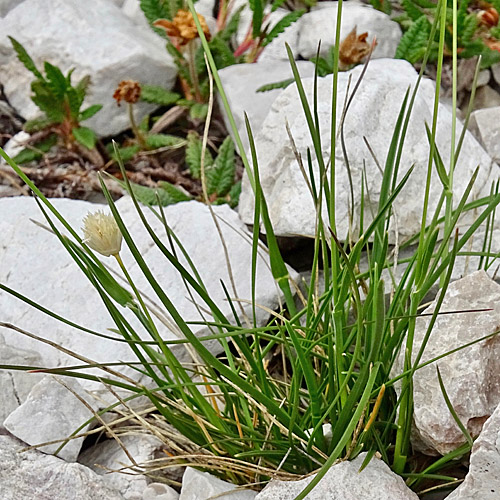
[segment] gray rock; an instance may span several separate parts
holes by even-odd
[[[236,485],[223,481],[208,473],[201,472],[188,467],[184,473],[179,500],[208,500],[212,497],[218,495],[225,500],[255,500],[257,493],[249,490],[239,489]]]
[[[500,63],[497,63],[491,67],[491,71],[493,75],[493,77],[496,83],[500,85]]]
[[[488,85],[486,85],[477,89],[473,105],[473,110],[477,110],[487,108],[500,106],[500,95],[498,92]],[[466,98],[461,106],[461,110],[466,114],[468,107],[470,99]]]
[[[447,498],[447,500],[497,500],[500,496],[500,406],[498,406],[493,413],[490,418],[486,421],[478,438],[474,443],[471,454],[470,459],[469,471],[463,483],[453,492]]]
[[[84,400],[92,408],[97,412],[97,407],[89,394],[84,391],[76,379],[66,378],[56,378],[52,376],[46,376],[32,388],[25,402],[11,413],[4,422],[4,427],[12,434],[30,445],[37,445],[43,443],[67,438],[83,424],[88,420],[92,418],[94,414],[78,397]],[[56,455],[70,462],[76,462],[84,437],[70,440]],[[45,453],[54,454],[62,443],[58,442],[38,448]],[[87,424],[79,432],[85,432],[91,425]]]
[[[171,487],[162,483],[152,483],[144,490],[142,500],[179,500],[179,493],[177,492]]]
[[[491,157],[496,161],[500,161],[500,130],[498,126],[500,115],[500,106],[496,106],[477,110],[472,113],[470,119],[470,126],[471,130],[476,136]]]
[[[163,444],[159,439],[154,436],[146,434],[124,435],[119,437],[122,444],[133,458],[138,467],[133,466],[133,471],[125,467],[133,465],[124,450],[116,440],[110,439],[96,445],[84,451],[77,461],[87,466],[103,477],[106,484],[111,488],[120,492],[125,500],[141,500],[149,481],[145,475],[140,474],[140,466],[154,458],[155,451],[161,448]],[[123,472],[109,472],[112,470],[123,470]]]
[[[37,0],[25,0],[22,4],[10,11],[5,18],[0,20],[0,33],[11,35],[23,43],[38,66],[47,61],[58,66],[65,72],[74,67],[73,81],[76,82],[85,75],[90,75],[92,80],[86,104],[103,104],[103,109],[84,124],[102,135],[116,134],[130,126],[126,110],[122,107],[118,107],[112,97],[118,83],[122,80],[137,80],[145,84],[159,85],[169,88],[173,85],[176,75],[176,70],[171,58],[166,52],[162,39],[151,31],[140,28],[114,4],[108,0],[93,0],[92,9],[78,0],[47,0],[41,3]],[[4,36],[0,40],[0,67],[5,93],[13,107],[26,119],[32,119],[40,112],[30,98],[30,83],[34,77],[17,59],[8,39]],[[138,119],[155,107],[144,102],[136,106]]]
[[[434,363],[416,371],[413,381],[415,447],[427,452],[434,450],[443,455],[455,449],[465,442],[463,435],[448,409],[438,382],[435,366],[439,366],[444,385],[451,402],[459,418],[473,436],[478,436],[485,421],[493,412],[500,402],[500,338],[494,337],[447,356]],[[438,316],[421,360],[422,363],[498,330],[500,326],[500,286],[488,277],[484,270],[476,272],[450,284],[440,311],[461,311],[473,309],[493,309],[487,312],[452,314]],[[412,359],[417,356],[431,318],[427,316],[418,318],[416,322]],[[403,364],[403,354],[400,355],[393,374],[400,374]],[[423,313],[432,313],[435,306],[434,301]]]
[[[365,225],[372,217],[371,206],[376,211],[381,185],[382,175],[363,140],[365,136],[380,164],[384,164],[401,104],[408,87],[416,84],[417,73],[408,62],[401,60],[377,59],[370,63],[359,89],[346,117],[344,128],[345,140],[353,182],[354,200],[353,235],[357,235],[361,205],[361,177],[366,167],[366,182],[370,190],[369,195],[365,192]],[[261,180],[275,232],[279,236],[314,236],[316,212],[312,197],[295,158],[285,126],[287,120],[301,158],[307,158],[307,149],[312,147],[312,142],[295,84],[292,84],[276,98],[259,132],[255,133]],[[410,120],[399,171],[399,180],[414,163],[415,169],[393,206],[400,241],[420,231],[423,198],[422,177],[427,169],[429,150],[424,122],[431,123],[435,84],[425,78],[421,83]],[[458,201],[477,166],[481,167],[471,197],[488,196],[491,184],[497,178],[498,168],[470,133],[466,132],[462,150],[454,175],[454,201]],[[350,185],[340,140],[336,144],[336,210],[337,234],[344,240],[349,230]],[[318,114],[321,132],[322,152],[326,165],[330,156],[330,135],[332,76],[318,79]],[[448,155],[451,132],[451,114],[445,107],[439,106],[437,144],[443,155]],[[247,223],[253,223],[254,198],[248,179],[245,174],[239,208],[240,217]],[[349,78],[356,82],[362,70],[359,66],[349,72],[340,73],[338,79],[338,93],[337,120],[340,121]],[[433,214],[441,192],[441,184],[434,169],[430,192],[429,214]],[[303,84],[310,103],[312,102],[313,79],[304,79]],[[313,167],[317,185],[319,185],[319,167],[313,157]],[[390,243],[396,242],[394,219],[390,228]],[[463,225],[470,226],[470,220],[464,221]],[[457,124],[458,135],[462,125]],[[326,215],[326,203],[322,211]]]
[[[0,0],[0,18],[5,17],[8,13],[11,10],[24,1],[25,0]]]
[[[362,453],[354,460],[341,462],[331,467],[324,477],[312,491],[305,498],[309,500],[418,500],[418,496],[407,487],[401,477],[392,472],[384,462],[376,458],[372,459],[366,468],[359,472],[366,454]],[[256,500],[292,500],[311,482],[312,476],[298,481],[273,481],[257,495]]]
[[[3,148],[6,154],[12,158],[21,152],[25,147],[26,141],[30,138],[30,134],[23,131],[21,131],[16,134],[7,142]],[[2,156],[0,159],[0,164],[6,164]]]
[[[342,41],[356,26],[358,35],[364,32],[369,32],[368,42],[370,43],[376,37],[377,45],[373,52],[372,58],[390,58],[394,56],[401,37],[401,30],[398,24],[390,19],[387,15],[375,9],[368,5],[356,2],[344,2],[342,9],[342,19],[340,37]],[[321,8],[313,8],[298,21],[299,36],[298,41],[298,54],[307,60],[316,55],[319,40],[321,40],[321,49],[320,54],[324,56],[335,43],[336,22],[338,7],[338,2],[321,2]]]
[[[4,147],[4,145],[8,142],[8,138],[12,137],[18,132],[22,130],[23,124],[20,118],[15,111],[6,101],[0,100],[0,128],[2,131],[2,137],[0,137],[0,146]]]
[[[12,436],[0,436],[0,473],[1,495],[2,500],[34,499],[39,500],[103,500],[123,500],[122,496],[117,492],[107,487],[102,478],[86,467],[75,463],[70,464],[56,457],[32,450],[19,453],[26,446]]]
[[[275,89],[270,91],[257,93],[256,90],[264,85],[283,81],[294,77],[288,61],[261,61],[256,63],[234,65],[221,69],[219,73],[237,128],[245,149],[249,148],[249,143],[243,114],[247,113],[254,136],[261,127],[264,120],[268,113],[273,102],[280,94],[283,89]],[[314,64],[308,61],[297,61],[297,66],[302,77],[306,78],[314,76]],[[218,93],[219,106],[223,113],[227,129],[233,135],[229,121],[223,107],[222,101]]]
[[[6,371],[0,371],[0,429],[6,417],[22,404],[28,395],[31,389],[40,379],[40,375],[27,373],[23,371]],[[40,355],[35,351],[16,349],[11,346],[6,344],[2,335],[0,335],[0,364],[4,364],[26,366],[42,366],[42,361]]]
[[[27,197],[0,199],[0,282],[77,324],[114,336],[108,329],[116,327],[97,293],[54,235],[33,224],[29,219],[44,220],[33,198]],[[225,283],[231,295],[243,299],[251,299],[251,235],[236,213],[226,205],[214,207],[226,243],[237,292],[232,291],[227,263],[220,238],[207,206],[195,201],[168,206],[165,210],[167,220],[195,264],[210,295],[229,319],[233,317],[220,280]],[[134,361],[135,357],[126,343],[96,337],[65,325],[32,308],[5,292],[0,292],[0,320],[14,324],[98,362]],[[159,283],[167,292],[181,316],[187,321],[202,321],[210,317],[195,307],[180,276],[156,247],[146,231],[129,198],[125,197],[117,201],[117,206],[139,249]],[[46,366],[54,367],[76,363],[74,359],[52,347],[5,328],[1,328],[7,343],[17,348],[38,350]],[[279,304],[280,294],[268,266],[268,258],[263,252],[258,259],[256,302],[273,309]],[[88,213],[104,207],[77,200],[53,199],[53,204],[79,233],[83,217]],[[155,297],[124,243],[121,254],[124,262],[140,290],[150,297]],[[143,328],[126,309],[118,307],[142,338],[150,338]],[[157,325],[164,340],[175,340],[180,334],[177,330],[171,331],[157,320]],[[146,214],[157,235],[165,235],[165,229],[157,218],[146,209]],[[202,325],[192,325],[192,331],[205,336],[210,330]],[[123,276],[114,260],[102,257],[104,263]],[[95,389],[100,386],[91,381],[81,380],[85,389]],[[123,373],[135,378],[141,374],[130,368],[122,368]],[[257,321],[261,324],[267,320],[267,313],[259,310]],[[213,342],[206,345],[216,352],[221,352],[220,344]],[[188,359],[183,347],[175,351],[180,359]],[[251,307],[243,302],[244,311],[251,317]],[[92,372],[101,375],[101,370]]]

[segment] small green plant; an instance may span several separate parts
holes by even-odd
[[[167,50],[173,58],[178,70],[180,82],[184,96],[175,103],[188,106],[192,117],[203,119],[206,114],[206,103],[208,99],[208,77],[204,57],[204,52],[198,41],[198,35],[193,17],[187,9],[186,4],[183,0],[141,0],[141,7],[147,20],[156,32],[167,38]],[[230,14],[229,1],[220,1],[215,35],[210,32],[202,15],[196,14],[207,40],[218,69],[244,62],[256,62],[265,47],[289,26],[299,19],[307,9],[303,8],[289,12],[273,25],[268,22],[269,15],[285,4],[284,0],[255,0],[249,3],[252,12],[252,22],[244,41],[234,49],[232,41],[238,29],[242,7]]]
[[[234,147],[232,140],[228,135],[219,148],[217,156],[213,158],[209,150],[205,150],[204,165],[205,176],[203,180],[201,163],[202,151],[202,142],[195,131],[190,131],[187,137],[185,159],[191,177],[205,183],[209,203],[217,205],[226,203],[234,208],[238,203],[241,187],[241,181],[235,182],[236,172],[236,161]],[[194,199],[192,196],[168,182],[160,181],[155,189],[130,183],[135,195],[140,202],[148,206],[160,205],[165,206],[183,201]],[[127,149],[123,148],[117,151],[120,156]],[[122,186],[126,188],[126,183],[120,181]]]
[[[272,26],[268,21],[269,14],[274,12],[285,3],[283,0],[276,0],[272,1],[266,0],[254,0],[248,3],[252,11],[252,21],[244,40],[236,49],[234,53],[236,57],[245,54],[245,62],[251,63],[257,61],[264,48],[287,28],[297,21],[306,11],[304,8],[293,10],[284,15],[277,23]]]
[[[175,102],[179,95],[157,86],[141,86],[137,81],[129,80],[125,80],[120,82],[112,97],[116,100],[118,106],[124,101],[127,107],[127,112],[134,138],[126,141],[126,145],[119,149],[120,154],[123,161],[127,161],[140,151],[147,151],[156,150],[160,148],[171,148],[176,149],[184,146],[187,142],[180,137],[161,133],[155,133],[149,129],[149,116],[145,117],[140,124],[137,124],[134,112],[134,106],[141,98],[147,102],[154,102],[161,105],[167,105]],[[109,144],[108,149],[111,156],[116,160],[113,144]]]
[[[90,81],[89,77],[85,77],[73,87],[71,80],[73,69],[65,76],[59,68],[47,62],[43,63],[45,75],[39,70],[23,46],[13,37],[9,37],[18,58],[31,73],[35,76],[35,80],[31,83],[32,100],[44,114],[43,118],[27,121],[24,128],[28,132],[45,132],[40,135],[41,139],[30,148],[21,151],[16,158],[17,162],[21,163],[39,158],[43,152],[47,152],[60,141],[69,150],[77,144],[89,149],[94,149],[96,141],[96,136],[93,130],[87,127],[81,126],[82,122],[94,116],[102,107],[101,105],[92,105],[82,110],[83,104]]]
[[[470,0],[460,0],[456,14],[456,55],[461,58],[482,57],[482,67],[486,68],[500,61],[500,29],[498,28],[500,1],[494,0],[490,3],[483,2],[477,3]],[[430,35],[433,20],[439,15],[437,9],[437,4],[429,0],[403,0],[401,4],[404,10],[403,14],[396,19],[405,31],[397,49],[396,58],[406,59],[412,63],[420,62],[425,54],[429,41],[431,42],[430,62],[434,61],[438,58],[439,36],[438,32],[431,41]],[[453,52],[453,22],[451,10],[453,1],[448,0],[448,14],[446,19],[445,42],[445,55],[450,56]],[[383,11],[387,2],[379,6]]]

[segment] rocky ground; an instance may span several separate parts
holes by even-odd
[[[291,500],[310,479],[297,482],[273,481],[261,492],[242,490],[207,473],[176,468],[145,475],[168,452],[168,426],[158,437],[142,432],[137,418],[111,428],[99,440],[85,421],[109,403],[110,393],[89,380],[73,381],[50,375],[0,371],[0,499],[74,500],[120,499],[131,500],[203,500],[229,491],[223,498],[234,500]],[[36,61],[49,60],[65,69],[78,65],[77,72],[93,75],[93,91],[88,102],[106,105],[91,125],[101,137],[97,148],[106,165],[96,165],[91,157],[61,148],[23,170],[52,199],[55,206],[78,231],[84,214],[102,205],[96,171],[105,170],[118,178],[119,172],[102,145],[111,137],[122,138],[128,134],[126,116],[110,97],[118,81],[131,78],[172,89],[177,71],[164,49],[164,42],[149,31],[136,0],[94,0],[96,9],[87,9],[77,0],[25,0],[0,3],[0,33],[13,34],[28,46]],[[283,42],[287,42],[296,56],[306,92],[311,97],[314,65],[306,59],[314,56],[319,38],[324,51],[334,42],[330,22],[337,10],[336,2],[326,1],[313,8],[266,49],[258,63],[227,67],[219,72],[245,146],[248,146],[242,112],[248,112],[257,147],[263,187],[277,235],[293,250],[301,238],[314,236],[315,210],[284,126],[287,122],[297,150],[305,158],[310,141],[295,86],[256,94],[258,87],[292,77]],[[0,281],[73,322],[104,333],[112,322],[98,295],[53,235],[31,221],[44,222],[35,201],[6,164],[0,164]],[[370,7],[354,0],[345,3],[343,36],[355,26],[379,42],[343,127],[355,189],[355,212],[361,209],[361,172],[365,172],[372,197],[379,193],[381,176],[376,161],[384,158],[403,96],[418,74],[407,61],[392,59],[402,33],[398,24]],[[440,360],[439,367],[452,404],[468,431],[477,437],[468,463],[455,464],[464,481],[450,494],[440,492],[440,498],[494,500],[500,498],[500,339],[494,338]],[[197,200],[166,207],[167,219],[207,283],[212,297],[225,314],[232,313],[219,281],[228,282],[232,273],[241,299],[251,299],[251,234],[246,226],[253,223],[253,194],[245,175],[238,212],[226,205],[214,207],[227,245],[231,271],[208,207]],[[68,350],[98,362],[133,360],[127,345],[91,337],[45,315],[7,293],[0,293],[0,364],[59,367],[73,362]],[[460,258],[444,303],[444,309],[487,308],[489,313],[440,316],[426,352],[427,359],[496,331],[500,324],[500,285],[483,271],[472,272],[477,266],[474,259]],[[475,103],[454,180],[457,193],[461,195],[477,165],[481,165],[473,196],[487,196],[499,173],[500,65],[481,71]],[[309,500],[407,500],[419,498],[377,457],[358,475],[363,456],[333,466]],[[415,374],[414,447],[425,453],[444,454],[463,444],[463,435],[444,404],[433,366]],[[24,121],[37,113],[29,97],[29,77],[18,62],[3,34],[0,40],[0,145],[13,154],[30,139],[20,131]],[[183,282],[150,241],[132,205],[119,186],[110,182],[110,189],[142,255],[161,284],[167,285],[176,306],[186,320],[199,321],[201,313],[187,296]],[[126,165],[131,180],[149,187],[164,179],[199,197],[201,184],[190,176],[178,150],[137,156]],[[402,158],[402,169],[425,167],[429,155],[424,123],[431,121],[434,91],[432,77],[422,81]],[[401,242],[420,229],[422,179],[412,176],[394,210],[396,223],[390,228],[391,244]],[[282,298],[270,272],[265,250],[258,259],[257,303],[274,310]],[[331,76],[318,81],[318,116],[324,135],[322,142],[324,157],[329,155]],[[167,132],[186,137],[189,130],[202,131],[202,122],[188,118],[185,112],[143,105],[139,113],[172,113]],[[445,77],[436,143],[439,149],[448,153],[451,121],[449,82]],[[209,142],[215,151],[226,135],[227,119],[220,104],[210,131]],[[469,103],[472,64],[462,62],[459,101],[463,111]],[[348,195],[338,199],[339,236],[347,235]],[[339,145],[337,155],[339,192],[350,192],[343,155]],[[349,79],[357,80],[361,67],[339,75],[339,95],[346,95]],[[122,255],[139,287],[148,288],[129,252]],[[81,424],[83,433],[54,455],[60,443]],[[428,323],[425,317],[417,319],[416,342],[422,342]],[[491,252],[500,252],[500,227],[494,227]],[[200,11],[210,18],[214,3],[200,0]],[[302,272],[309,264],[293,255],[290,259]],[[179,331],[164,329],[163,338],[178,339]],[[19,453],[20,449],[48,442],[56,443]],[[259,324],[265,324],[269,315],[259,309]],[[153,216],[150,221],[157,232],[164,228]],[[28,334],[42,335],[48,342],[41,343]],[[185,360],[187,352],[180,347],[175,354]],[[137,371],[124,369],[127,376],[138,377]],[[462,229],[472,222],[465,217],[460,223]],[[290,267],[291,276],[299,282],[299,274]],[[63,345],[67,352],[54,349],[53,343]],[[133,410],[144,409],[138,401]]]

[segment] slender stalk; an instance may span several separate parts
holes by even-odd
[[[193,41],[192,41],[187,44],[188,50],[188,55],[187,59],[188,63],[189,71],[195,94],[195,98],[197,102],[202,102],[199,81],[197,72],[195,66],[195,47]]]
[[[142,149],[148,149],[148,146],[145,140],[144,136],[138,127],[135,119],[133,105],[132,103],[128,103],[128,114],[131,127],[135,137]]]

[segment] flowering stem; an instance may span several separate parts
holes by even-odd
[[[133,105],[132,103],[128,103],[128,113],[131,126],[133,132],[135,137],[142,149],[148,149],[147,143],[146,142],[142,133],[139,129],[135,120],[133,109]]]
[[[188,63],[190,75],[193,87],[195,93],[195,97],[197,102],[202,102],[200,90],[198,77],[195,66],[195,48],[193,43],[191,42],[187,43],[188,49]]]
[[[116,260],[125,276],[142,308],[152,328],[153,332],[159,340],[160,336],[147,307],[146,306],[139,291],[136,287],[121,258],[118,253],[112,255]]]

